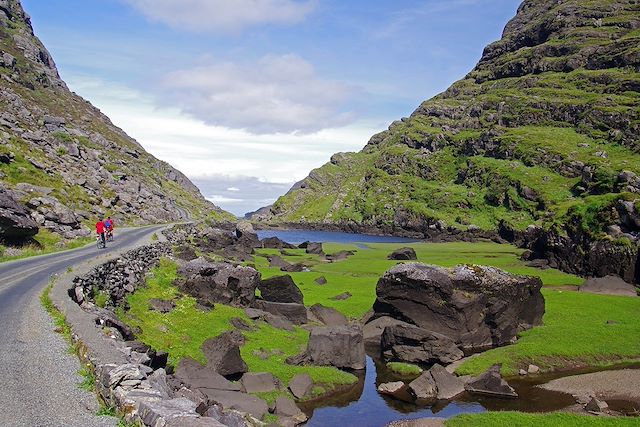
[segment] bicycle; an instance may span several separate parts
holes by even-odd
[[[114,237],[113,236],[113,231],[112,229],[108,229],[106,233],[106,241],[111,242],[112,242]]]
[[[97,236],[97,248],[100,249],[105,249],[106,247],[106,239],[103,239],[101,235],[99,233]]]

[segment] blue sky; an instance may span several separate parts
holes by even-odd
[[[58,1],[22,0],[37,33],[53,55],[60,71],[70,88],[93,103],[153,154],[173,164],[194,180],[207,198],[238,215],[268,204],[336,152],[361,150],[371,135],[384,129],[393,121],[409,114],[423,101],[435,95],[466,74],[477,62],[485,45],[499,38],[505,23],[514,15],[519,2],[514,0],[341,0],[72,0]]]

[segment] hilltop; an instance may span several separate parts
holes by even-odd
[[[34,235],[39,230],[48,229],[67,239],[89,234],[88,226],[99,216],[111,215],[121,223],[144,224],[190,219],[234,219],[232,215],[223,211],[205,199],[184,174],[152,155],[87,101],[69,90],[59,74],[52,56],[35,35],[29,18],[18,0],[2,0],[0,5],[0,237],[4,240],[20,240]]]
[[[312,172],[255,219],[271,223],[447,238],[486,236],[510,241],[533,250],[531,257],[549,259],[552,265],[569,271],[592,275],[618,274],[629,280],[637,280],[640,183],[640,6],[636,1],[528,0],[522,3],[515,17],[506,25],[502,38],[486,47],[475,69],[444,92],[422,103],[410,116],[392,123],[387,130],[373,136],[360,153],[335,153],[330,162]]]

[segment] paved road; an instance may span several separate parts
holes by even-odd
[[[135,247],[146,237],[162,228],[162,226],[118,231],[115,241],[110,243],[107,249],[98,250],[95,244],[71,251],[0,264],[0,427],[68,427],[115,426],[115,418],[95,416],[98,406],[94,395],[79,388],[78,383],[81,379],[78,375],[79,363],[77,358],[67,352],[68,345],[60,335],[53,332],[54,327],[52,321],[39,302],[39,296],[53,274],[64,272],[67,268],[97,257],[108,257],[111,250]]]

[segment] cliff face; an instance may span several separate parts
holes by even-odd
[[[94,222],[98,216],[109,215],[130,223],[151,223],[192,218],[232,219],[232,216],[205,200],[197,189],[182,173],[152,156],[88,102],[70,91],[60,77],[52,57],[34,33],[29,18],[17,0],[0,0],[0,196],[3,206],[15,206],[14,201],[27,210],[20,213],[20,221],[11,220],[11,209],[2,209],[0,213],[6,214],[0,222],[0,239],[19,239],[34,234],[39,227],[48,228],[68,238],[89,233],[85,225]]]
[[[566,252],[579,251],[569,263],[565,255],[556,257],[560,267],[588,274],[601,274],[591,268],[586,255],[598,247],[594,256],[605,258],[624,255],[625,266],[610,267],[613,272],[633,280],[637,255],[638,212],[640,185],[640,4],[634,1],[528,0],[521,5],[516,16],[506,25],[502,39],[487,46],[477,67],[443,93],[421,104],[411,116],[391,124],[388,130],[373,136],[361,152],[335,154],[329,163],[317,169],[273,205],[269,213],[258,218],[272,222],[337,224],[346,228],[370,228],[388,232],[416,232],[427,236],[439,233],[495,232],[537,250],[538,255],[550,257],[552,241]]]

